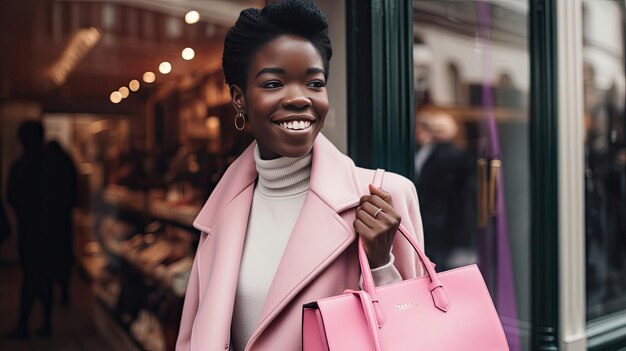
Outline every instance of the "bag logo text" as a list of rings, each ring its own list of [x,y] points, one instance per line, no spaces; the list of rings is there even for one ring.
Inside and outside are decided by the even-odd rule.
[[[395,304],[394,306],[396,311],[400,311],[405,310],[412,308],[417,307],[417,303],[413,301],[410,302],[401,304]]]

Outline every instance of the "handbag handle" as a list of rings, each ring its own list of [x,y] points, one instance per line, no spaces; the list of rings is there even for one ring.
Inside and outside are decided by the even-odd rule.
[[[446,313],[450,305],[442,285],[434,268],[434,266],[419,245],[413,235],[409,234],[407,229],[400,223],[398,230],[411,245],[421,260],[431,281],[428,287],[430,291],[435,307]],[[379,305],[378,298],[369,263],[362,239],[359,238],[358,248],[359,252],[359,259],[363,280],[363,287],[370,297],[373,304],[379,329],[384,322],[384,317],[381,309]],[[381,187],[384,173],[384,169],[377,169],[374,178],[373,185],[379,188]]]

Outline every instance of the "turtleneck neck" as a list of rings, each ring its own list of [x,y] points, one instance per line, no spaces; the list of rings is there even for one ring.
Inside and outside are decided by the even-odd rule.
[[[265,160],[261,158],[258,144],[254,149],[254,158],[259,176],[257,185],[260,192],[264,195],[274,197],[282,197],[299,194],[309,189],[309,180],[310,176],[312,155],[311,151],[304,156],[299,158],[281,157],[270,160]]]

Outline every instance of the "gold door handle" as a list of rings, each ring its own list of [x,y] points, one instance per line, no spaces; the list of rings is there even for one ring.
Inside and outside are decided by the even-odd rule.
[[[489,216],[493,217],[497,214],[498,208],[497,197],[497,193],[501,164],[501,160],[495,159],[490,161],[489,193]]]
[[[497,193],[499,180],[500,170],[502,163],[499,159],[490,160],[488,164],[487,159],[478,159],[478,186],[477,190],[478,206],[478,223],[479,229],[483,229],[487,227],[490,218],[494,217],[498,212]]]
[[[478,209],[477,213],[478,219],[478,225],[480,229],[484,229],[487,225],[489,217],[488,210],[488,181],[487,164],[487,160],[482,158],[478,160],[478,178],[477,191]]]

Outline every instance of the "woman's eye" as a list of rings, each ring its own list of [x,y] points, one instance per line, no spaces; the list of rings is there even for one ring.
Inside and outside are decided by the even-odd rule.
[[[280,87],[283,85],[278,81],[269,81],[262,84],[263,89],[264,88],[271,89],[275,89]]]
[[[317,88],[322,88],[326,86],[326,84],[325,82],[320,80],[315,80],[317,81],[313,81],[308,84],[310,87]]]

